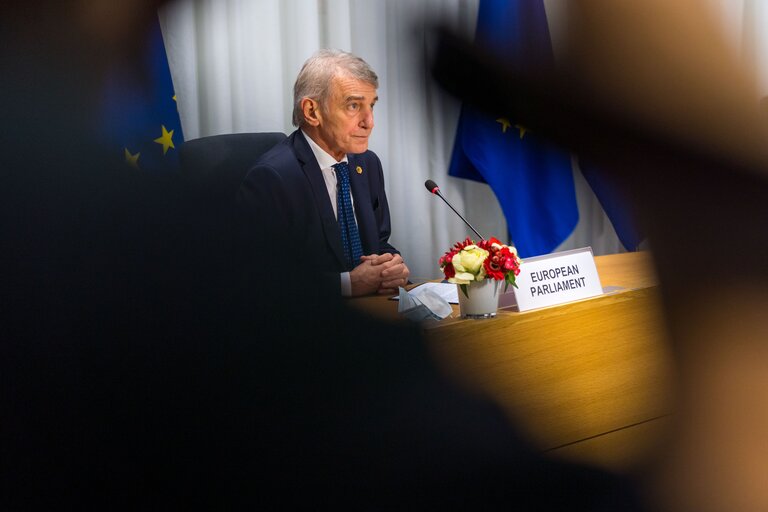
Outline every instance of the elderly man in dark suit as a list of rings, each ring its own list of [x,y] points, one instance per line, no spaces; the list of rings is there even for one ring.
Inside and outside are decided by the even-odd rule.
[[[340,288],[341,295],[355,296],[373,293],[390,293],[407,282],[409,271],[398,252],[388,241],[390,234],[390,219],[381,163],[376,154],[368,150],[368,140],[374,125],[373,110],[377,100],[378,78],[366,62],[352,54],[336,50],[320,50],[304,64],[295,82],[293,123],[299,128],[283,142],[264,155],[246,177],[240,191],[240,200],[259,223],[266,219],[305,249],[304,256],[312,260],[315,267],[324,272],[331,286]]]

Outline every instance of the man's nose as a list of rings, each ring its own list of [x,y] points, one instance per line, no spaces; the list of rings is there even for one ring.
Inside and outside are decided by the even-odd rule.
[[[359,127],[367,129],[372,129],[374,125],[373,109],[368,108],[364,111],[360,120]]]

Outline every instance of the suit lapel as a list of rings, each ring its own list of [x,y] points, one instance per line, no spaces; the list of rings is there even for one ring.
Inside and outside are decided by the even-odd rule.
[[[309,146],[300,130],[296,130],[294,141],[294,150],[312,190],[316,206],[319,213],[326,240],[339,262],[342,269],[346,266],[339,227],[333,212],[325,182],[322,176],[322,172]]]

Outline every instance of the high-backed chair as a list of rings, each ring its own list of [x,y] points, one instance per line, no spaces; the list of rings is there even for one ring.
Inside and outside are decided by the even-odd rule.
[[[185,142],[180,147],[181,174],[195,186],[200,188],[209,199],[220,201],[234,201],[238,189],[247,172],[251,168],[261,155],[286,138],[285,134],[278,132],[267,132],[263,133],[246,133],[218,135],[199,138]]]

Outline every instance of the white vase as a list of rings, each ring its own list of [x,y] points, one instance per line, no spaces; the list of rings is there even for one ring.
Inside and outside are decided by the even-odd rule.
[[[493,279],[484,279],[481,281],[472,282],[467,285],[468,298],[463,292],[460,285],[457,285],[458,289],[460,312],[462,318],[472,318],[474,319],[495,317],[497,313],[500,290],[502,281],[498,281]]]

